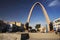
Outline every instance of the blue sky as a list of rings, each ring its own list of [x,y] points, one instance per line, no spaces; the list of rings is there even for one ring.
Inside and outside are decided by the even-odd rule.
[[[16,21],[24,23],[26,23],[26,22],[30,9],[35,2],[41,2],[44,6],[46,9],[50,19],[52,21],[55,19],[60,17],[60,0],[0,0],[0,20],[12,21]],[[30,25],[33,26],[36,24],[40,24],[39,23],[43,25],[47,24],[46,23],[45,17],[42,11],[40,6],[37,4],[34,9],[32,13],[32,15],[30,21]]]

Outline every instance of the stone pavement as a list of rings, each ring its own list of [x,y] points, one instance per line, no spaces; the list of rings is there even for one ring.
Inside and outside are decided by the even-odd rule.
[[[30,35],[30,40],[60,40],[60,36],[55,34],[56,33],[36,33],[38,34],[33,33],[31,34]]]
[[[29,33],[30,39],[28,40],[60,40],[60,36],[55,34],[56,33]],[[0,40],[21,40],[21,34],[23,33],[18,32],[20,33],[0,33]]]

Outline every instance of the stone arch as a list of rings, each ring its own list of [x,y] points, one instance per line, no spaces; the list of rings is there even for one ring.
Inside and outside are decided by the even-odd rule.
[[[48,16],[47,12],[45,8],[40,2],[36,2],[36,4],[35,2],[30,10],[27,21],[29,24],[32,13],[33,10],[37,3],[38,4],[39,4],[41,8],[46,19],[47,24],[48,26],[48,30],[51,30],[49,28],[50,20]]]

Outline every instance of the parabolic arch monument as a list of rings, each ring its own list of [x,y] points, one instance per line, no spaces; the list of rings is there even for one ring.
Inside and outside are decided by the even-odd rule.
[[[41,8],[46,19],[46,20],[48,27],[48,31],[50,31],[50,26],[49,28],[50,20],[47,13],[45,7],[39,2],[37,2],[33,4],[32,8],[31,8],[28,16],[27,23],[31,22],[30,21],[30,20],[32,13],[33,10],[37,3],[38,4],[39,4]]]

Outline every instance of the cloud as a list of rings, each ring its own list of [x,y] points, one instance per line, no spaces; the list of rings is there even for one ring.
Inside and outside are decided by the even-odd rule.
[[[60,1],[59,0],[55,0],[53,1],[49,3],[51,4],[48,4],[49,7],[58,6],[60,5]]]

